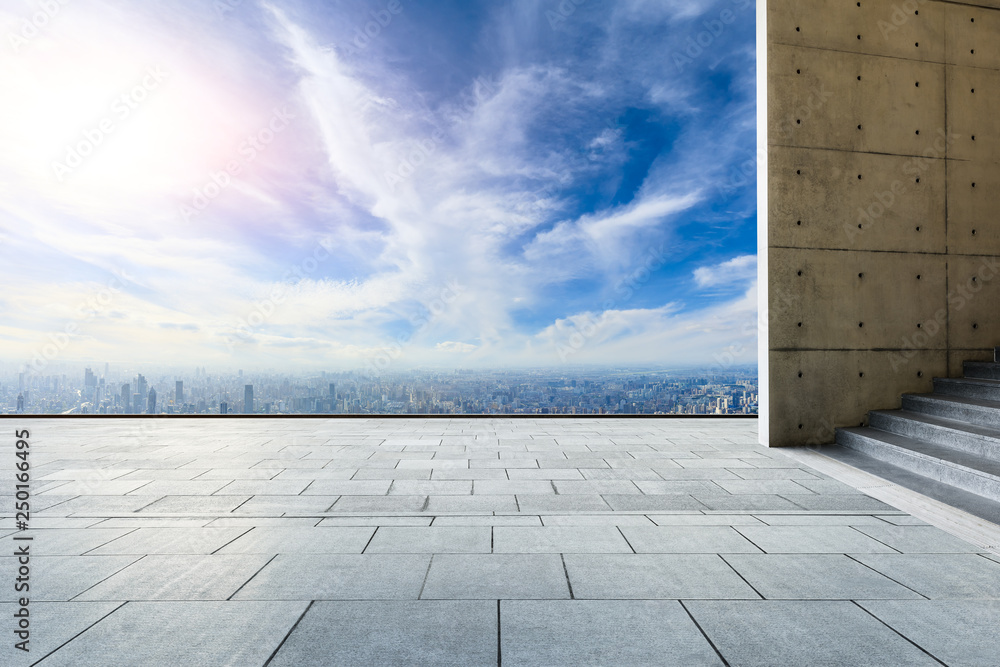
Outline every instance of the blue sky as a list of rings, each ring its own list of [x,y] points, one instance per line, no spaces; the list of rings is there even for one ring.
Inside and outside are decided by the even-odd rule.
[[[558,366],[575,363],[654,366],[755,360],[756,321],[755,82],[754,7],[752,0],[683,1],[667,0],[473,2],[467,0],[134,2],[77,0],[64,3],[8,2],[0,10],[0,87],[5,97],[0,116],[0,254],[4,284],[0,333],[4,360],[39,367],[54,360],[209,364],[248,367]]]

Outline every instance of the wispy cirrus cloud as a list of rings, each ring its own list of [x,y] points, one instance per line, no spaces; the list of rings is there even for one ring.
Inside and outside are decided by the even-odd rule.
[[[585,355],[591,362],[643,361],[654,363],[710,357],[713,336],[726,337],[750,302],[731,289],[720,303],[719,288],[748,280],[754,247],[752,193],[716,187],[753,141],[753,77],[738,57],[753,40],[753,26],[735,26],[714,60],[681,73],[661,67],[691,22],[724,6],[717,2],[584,4],[553,31],[542,8],[519,3],[474,3],[468,11],[436,11],[407,3],[363,50],[350,43],[376,4],[347,6],[292,0],[243,4],[222,16],[178,2],[146,7],[109,0],[82,0],[66,7],[61,20],[0,72],[0,86],[19,102],[0,108],[0,140],[11,149],[0,156],[0,219],[17,323],[4,328],[11,359],[25,358],[68,316],[84,293],[120,270],[131,276],[110,314],[84,322],[70,356],[168,360],[177,350],[200,363],[357,365],[403,337],[407,341],[399,363],[553,363],[560,334],[583,316],[600,318],[607,333],[589,337]],[[50,162],[104,114],[110,100],[135,86],[139,63],[160,66],[169,76],[64,184],[53,178]],[[177,211],[235,159],[242,168],[202,212],[187,220]],[[650,247],[665,254],[628,302],[606,306],[622,279],[642,271]],[[288,110],[288,127],[248,161],[243,149],[264,131],[276,108]],[[0,10],[0,24],[11,25],[32,3]],[[457,294],[440,308],[441,293],[449,288]]]

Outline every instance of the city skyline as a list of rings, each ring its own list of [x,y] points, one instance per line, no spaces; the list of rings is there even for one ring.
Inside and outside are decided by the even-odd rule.
[[[106,366],[102,375],[87,367],[78,373],[41,376],[0,374],[0,414],[182,415],[189,414],[733,414],[757,414],[756,368],[750,366],[721,369],[621,369],[576,368],[559,373],[535,369],[496,369],[489,371],[466,369],[422,369],[378,375],[362,371],[321,371],[310,376],[263,372],[212,373],[197,367],[193,374],[177,369],[167,372],[158,369],[147,374]],[[172,397],[166,389],[175,388]]]
[[[405,0],[319,3],[304,0],[129,3],[113,0],[52,3],[44,16],[31,0],[17,0],[0,7],[0,28],[9,36],[0,86],[14,103],[0,107],[0,250],[4,283],[1,357],[41,375],[62,361],[108,359],[146,365],[188,360],[193,364],[291,369],[515,366],[711,364],[720,356],[754,364],[757,338],[756,269],[754,19],[750,0],[579,2],[438,2],[430,6]]]

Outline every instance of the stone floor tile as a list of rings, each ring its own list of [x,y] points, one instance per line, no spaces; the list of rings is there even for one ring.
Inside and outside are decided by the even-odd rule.
[[[30,622],[36,630],[29,637],[28,652],[24,652],[13,647],[14,642],[21,640],[11,635],[11,639],[0,648],[0,657],[5,665],[12,667],[26,667],[34,663],[91,626],[120,606],[121,602],[72,602],[68,603],[48,602],[39,602],[32,600],[29,607]],[[12,618],[17,608],[15,602],[0,602],[0,612],[6,620]],[[43,628],[45,632],[40,632],[36,628]]]
[[[322,519],[316,525],[320,527],[361,526],[398,526],[425,527],[430,526],[435,517],[428,516],[329,516]]]
[[[922,599],[920,595],[844,555],[836,554],[761,554],[757,555],[727,554],[723,557],[738,572],[766,599],[815,599],[838,600],[865,599]]]
[[[392,480],[315,480],[302,492],[302,496],[317,495],[366,496],[383,496],[387,494],[392,483]]]
[[[587,666],[620,665],[658,665],[684,667],[695,665],[719,665],[723,663],[678,601],[642,600],[582,600],[562,601],[504,600],[500,602],[501,654],[505,665]]]
[[[717,494],[721,492],[720,487],[708,480],[677,480],[663,481],[641,480],[634,483],[644,494],[657,495],[687,494],[698,493]]]
[[[221,554],[266,554],[289,553],[305,554],[338,553],[362,553],[375,531],[369,527],[290,527],[269,526],[254,528],[229,543],[216,553]]]
[[[997,663],[996,629],[1000,626],[1000,600],[981,600],[877,601],[865,600],[858,603],[879,619],[941,661],[951,666],[985,666]]]
[[[856,529],[861,532],[903,553],[974,553],[986,550],[960,539],[932,526],[895,526],[883,524],[881,525],[858,525]]]
[[[633,553],[628,543],[617,528],[612,526],[591,526],[498,527],[493,529],[493,552],[498,553]]]
[[[518,508],[515,496],[507,495],[439,496],[429,496],[426,511],[430,513],[465,513],[488,512],[517,512]]]
[[[609,511],[609,504],[599,495],[595,494],[585,495],[581,494],[569,495],[517,494],[517,504],[521,512],[536,514],[575,511],[587,512],[592,511]]]
[[[301,493],[311,484],[311,480],[298,480],[287,479],[283,480],[234,480],[219,489],[214,495],[238,495],[242,496],[255,495],[297,496]]]
[[[200,528],[139,528],[90,552],[90,555],[207,554],[217,550],[246,532],[250,528],[218,528],[202,527]]]
[[[389,495],[471,495],[473,491],[473,481],[454,480],[450,481],[434,480],[394,480],[389,490]]]
[[[683,554],[602,554],[598,555],[568,554],[564,556],[566,568],[575,598],[580,599],[676,599],[680,598],[739,599],[758,599],[760,598],[719,555]]]
[[[937,662],[887,627],[875,621],[862,609],[851,602],[829,601],[784,601],[692,600],[684,603],[703,631],[730,664],[751,667],[800,667],[806,665],[818,665],[864,667],[882,667],[886,665],[939,666]]]
[[[423,495],[409,496],[343,496],[327,510],[333,513],[349,513],[358,514],[365,513],[420,512],[426,510],[428,497]]]
[[[507,469],[507,474],[510,480],[583,480],[584,477],[581,471],[576,469],[512,469]]]
[[[601,480],[569,481],[561,480],[553,482],[557,493],[561,495],[590,494],[638,494],[641,490],[630,480]]]
[[[365,550],[365,554],[388,553],[402,554],[427,553],[491,553],[491,528],[487,526],[467,526],[433,527],[379,527]]]
[[[131,493],[136,495],[183,496],[195,496],[210,495],[220,489],[228,483],[224,480],[154,480],[136,489]]]
[[[892,548],[867,536],[848,526],[835,526],[739,526],[734,528],[767,553],[897,553]]]
[[[268,562],[270,555],[207,555],[166,555],[146,556],[82,593],[74,600],[225,600],[234,593]]]
[[[611,514],[594,514],[590,515],[584,514],[546,515],[541,516],[542,523],[546,526],[629,526],[635,525],[646,526],[652,525],[651,520],[644,515],[638,514],[613,513]]]
[[[51,529],[30,530],[28,534],[33,538],[30,543],[31,554],[42,556],[82,555],[128,533],[132,529],[112,528],[55,528]],[[0,554],[7,555],[13,554],[19,546],[27,542],[13,538],[27,536],[24,532],[19,531],[0,539]]]
[[[676,526],[622,527],[622,532],[636,553],[722,553],[726,554],[739,553],[762,553],[757,547],[730,526]]]
[[[476,480],[473,484],[473,495],[486,495],[497,494],[504,495],[527,494],[555,494],[554,482],[550,480]]]
[[[237,600],[375,600],[379,599],[414,600],[418,597],[431,560],[431,555],[398,555],[280,554],[272,560],[233,597]]]
[[[661,526],[675,526],[698,525],[710,526],[715,525],[725,526],[748,525],[764,525],[762,521],[752,515],[744,514],[726,514],[673,513],[669,514],[648,514],[649,519],[655,524]]]
[[[232,511],[231,516],[243,515],[248,516],[266,516],[273,517],[318,514],[325,512],[339,500],[340,496],[281,496],[259,495],[251,498]]]
[[[497,664],[498,618],[496,601],[450,600],[410,602],[356,601],[315,602],[298,624],[270,663],[270,667],[302,667],[336,665],[393,665],[475,667]]]
[[[137,510],[145,514],[215,514],[231,512],[248,500],[250,495],[240,496],[213,496],[205,495],[203,496],[169,496],[163,497]]]
[[[96,665],[262,665],[275,650],[306,608],[307,602],[135,602],[124,605],[48,657],[42,664],[46,667]]]
[[[888,577],[932,599],[1000,599],[1000,564],[973,554],[857,554],[852,557]]]
[[[781,496],[770,494],[759,495],[755,494],[732,495],[728,494],[711,494],[696,492],[691,495],[710,510],[721,511],[752,511],[803,510],[796,501],[800,498],[805,496],[795,495],[791,496],[787,499]]]
[[[99,582],[138,560],[141,556],[86,556],[31,556],[30,561],[29,599],[32,603],[44,601],[67,601]],[[8,573],[12,582],[17,566],[17,559],[12,556],[0,557],[0,572]],[[10,595],[6,600],[13,600],[13,585],[11,582]]]
[[[691,496],[684,494],[654,495],[617,494],[605,494],[603,498],[611,508],[617,511],[642,512],[658,512],[676,510],[705,510],[706,506]]]
[[[730,494],[759,494],[764,495],[768,494],[799,495],[813,494],[814,492],[792,480],[720,480],[715,483]]]
[[[892,511],[893,507],[881,501],[862,494],[817,494],[815,495],[797,495],[789,497],[798,505],[804,509],[812,511],[842,511],[857,510],[875,512]]]
[[[434,556],[420,599],[568,599],[570,595],[561,556],[554,554],[446,554]]]

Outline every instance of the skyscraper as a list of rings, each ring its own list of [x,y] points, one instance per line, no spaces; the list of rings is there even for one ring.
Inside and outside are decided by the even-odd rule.
[[[25,400],[23,394],[19,394],[17,398],[17,405],[16,412],[23,415],[25,406]]]
[[[96,377],[91,368],[85,368],[85,386],[88,390],[96,387],[97,383]]]
[[[148,391],[148,384],[146,379],[142,374],[138,374],[136,382],[135,393],[139,395],[143,402]],[[141,411],[142,404],[141,402],[134,406],[137,411]]]
[[[147,414],[156,414],[156,406],[157,394],[155,388],[151,388],[148,393],[147,406]]]
[[[229,413],[228,412],[228,403],[224,401],[222,401],[221,403],[220,401],[220,406],[219,413],[224,415]]]
[[[120,395],[121,403],[123,410],[123,414],[131,414],[130,403],[131,400],[130,385],[127,383],[122,385]]]
[[[134,393],[132,403],[133,410],[133,414],[142,414],[143,410],[143,399],[142,395],[138,393]]]
[[[244,409],[244,414],[252,414],[254,411],[254,407],[253,403],[254,399],[253,389],[253,385],[249,384],[245,386]]]
[[[184,400],[184,394],[183,381],[178,379],[175,384],[175,405],[182,405]]]

